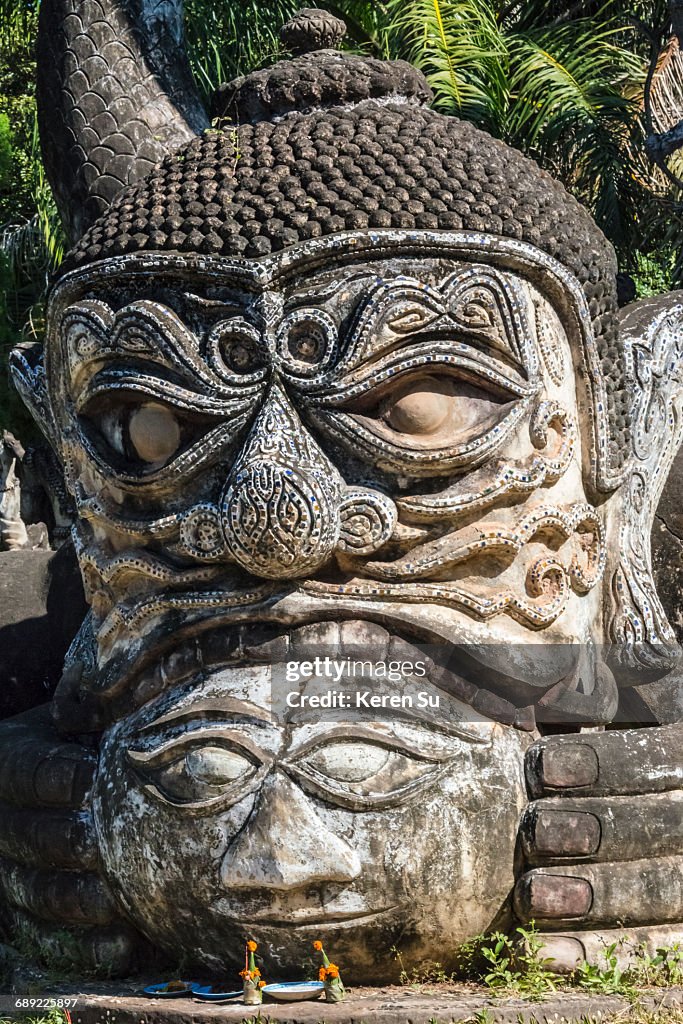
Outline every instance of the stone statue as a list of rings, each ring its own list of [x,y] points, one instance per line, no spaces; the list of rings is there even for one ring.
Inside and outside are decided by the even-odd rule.
[[[57,548],[68,539],[75,515],[73,503],[66,489],[63,469],[51,444],[42,440],[26,447],[8,431],[4,431],[0,443],[0,464],[2,470],[0,494],[4,495],[0,501],[0,550],[40,549]]]
[[[126,971],[142,942],[218,972],[239,965],[245,936],[268,952],[269,976],[291,976],[318,937],[353,982],[391,976],[395,944],[409,957],[453,961],[458,943],[494,925],[536,919],[559,966],[570,966],[625,929],[650,945],[683,937],[683,852],[680,653],[653,584],[648,544],[654,509],[681,438],[683,295],[628,307],[618,321],[614,253],[585,210],[533,162],[468,124],[429,110],[430,89],[415,68],[336,51],[344,24],[322,11],[303,11],[282,29],[284,46],[296,56],[221,87],[209,128],[183,70],[180,4],[168,1],[155,19],[124,0],[42,0],[39,91],[45,164],[73,244],[50,294],[45,349],[14,356],[15,382],[62,458],[78,516],[74,534],[90,612],[70,651],[54,702],[3,723],[0,759],[4,916],[10,927],[53,949],[66,923],[82,955]],[[388,689],[375,670],[369,691],[409,697],[417,664],[432,702],[400,714],[308,716],[282,699],[284,669],[316,657],[394,666]],[[318,669],[296,682],[300,702],[329,684]]]
[[[23,456],[25,450],[11,433],[4,431],[0,440],[0,551],[13,551],[28,547],[30,543],[25,524],[21,516],[21,487],[17,467]]]

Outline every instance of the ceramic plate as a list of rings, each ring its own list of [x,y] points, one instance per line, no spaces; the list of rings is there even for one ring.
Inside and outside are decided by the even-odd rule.
[[[324,991],[324,986],[322,982],[291,982],[266,985],[262,991],[265,994],[279,1001],[289,1002],[314,999],[320,997]]]
[[[235,991],[224,991],[218,992],[212,990],[214,986],[205,986],[195,985],[193,989],[193,994],[195,998],[208,1001],[226,1001],[241,998],[244,990],[240,989]]]

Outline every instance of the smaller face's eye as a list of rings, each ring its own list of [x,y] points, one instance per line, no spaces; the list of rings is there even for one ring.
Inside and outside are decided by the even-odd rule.
[[[290,764],[289,769],[327,798],[336,798],[338,802],[354,807],[383,806],[403,798],[435,779],[441,772],[443,762],[425,758],[421,755],[375,742],[356,739],[333,739],[316,746],[305,755]]]
[[[247,759],[234,751],[216,746],[207,746],[189,751],[185,756],[185,767],[190,776],[199,782],[214,786],[221,786],[226,785],[242,777],[253,766]]]
[[[199,742],[195,740],[188,743],[177,742],[163,748],[157,753],[128,750],[128,757],[139,775],[147,784],[153,795],[165,802],[196,807],[207,806],[239,799],[262,767],[250,752],[220,743]]]
[[[391,753],[387,748],[372,744],[334,743],[332,745],[314,750],[305,763],[322,775],[340,782],[353,783],[363,782],[377,774],[389,761]],[[364,748],[360,752],[359,747]]]

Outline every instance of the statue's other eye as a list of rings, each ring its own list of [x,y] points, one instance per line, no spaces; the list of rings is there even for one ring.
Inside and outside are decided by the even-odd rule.
[[[386,423],[396,431],[411,434],[431,434],[441,428],[449,415],[453,390],[451,382],[428,377],[398,389],[384,404],[383,417]]]
[[[342,739],[333,739],[317,745],[302,757],[289,763],[287,769],[301,778],[304,783],[315,789],[328,799],[334,798],[339,802],[353,807],[382,806],[404,798],[415,790],[432,781],[442,772],[444,762],[426,758],[420,755],[372,741]]]
[[[467,380],[445,375],[423,375],[395,385],[380,401],[376,407],[361,414],[363,422],[398,445],[437,447],[465,443],[471,438],[490,430],[507,410],[511,395],[503,395],[483,388]]]
[[[208,743],[195,741],[188,743],[174,743],[156,753],[128,750],[128,758],[153,795],[165,802],[196,807],[211,806],[218,802],[224,803],[242,796],[262,766],[250,752],[220,743]]]

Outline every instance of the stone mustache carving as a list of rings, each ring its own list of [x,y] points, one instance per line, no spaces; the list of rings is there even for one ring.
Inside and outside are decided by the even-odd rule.
[[[50,296],[45,352],[16,352],[16,383],[60,453],[79,516],[73,532],[91,611],[73,647],[52,705],[4,724],[0,796],[13,807],[0,849],[8,865],[1,888],[10,925],[49,945],[65,920],[81,938],[83,956],[126,970],[142,940],[219,972],[238,962],[247,931],[272,951],[272,970],[288,976],[313,935],[335,949],[349,980],[372,980],[393,970],[392,944],[414,958],[453,960],[457,944],[494,924],[537,918],[562,964],[592,952],[624,923],[645,942],[660,943],[681,933],[680,754],[678,651],[652,582],[647,545],[652,513],[679,442],[681,303],[675,298],[617,323],[613,252],[585,212],[533,164],[467,124],[431,112],[425,79],[411,68],[335,52],[337,22],[324,12],[303,11],[282,31],[294,58],[222,87],[215,101],[224,127],[203,132],[196,105],[123,2],[43,0],[41,96],[58,95],[61,115],[43,123],[45,159],[74,244]],[[411,693],[409,666],[419,662],[434,706],[363,718],[301,715],[277,698],[281,666],[320,655],[392,665],[391,693]],[[73,838],[58,865],[48,861],[39,839],[22,846],[20,822],[49,819],[51,832]],[[652,724],[644,743],[638,730],[582,735],[581,726]],[[647,847],[625,823],[648,820]],[[301,697],[314,692],[320,678],[297,683]]]

